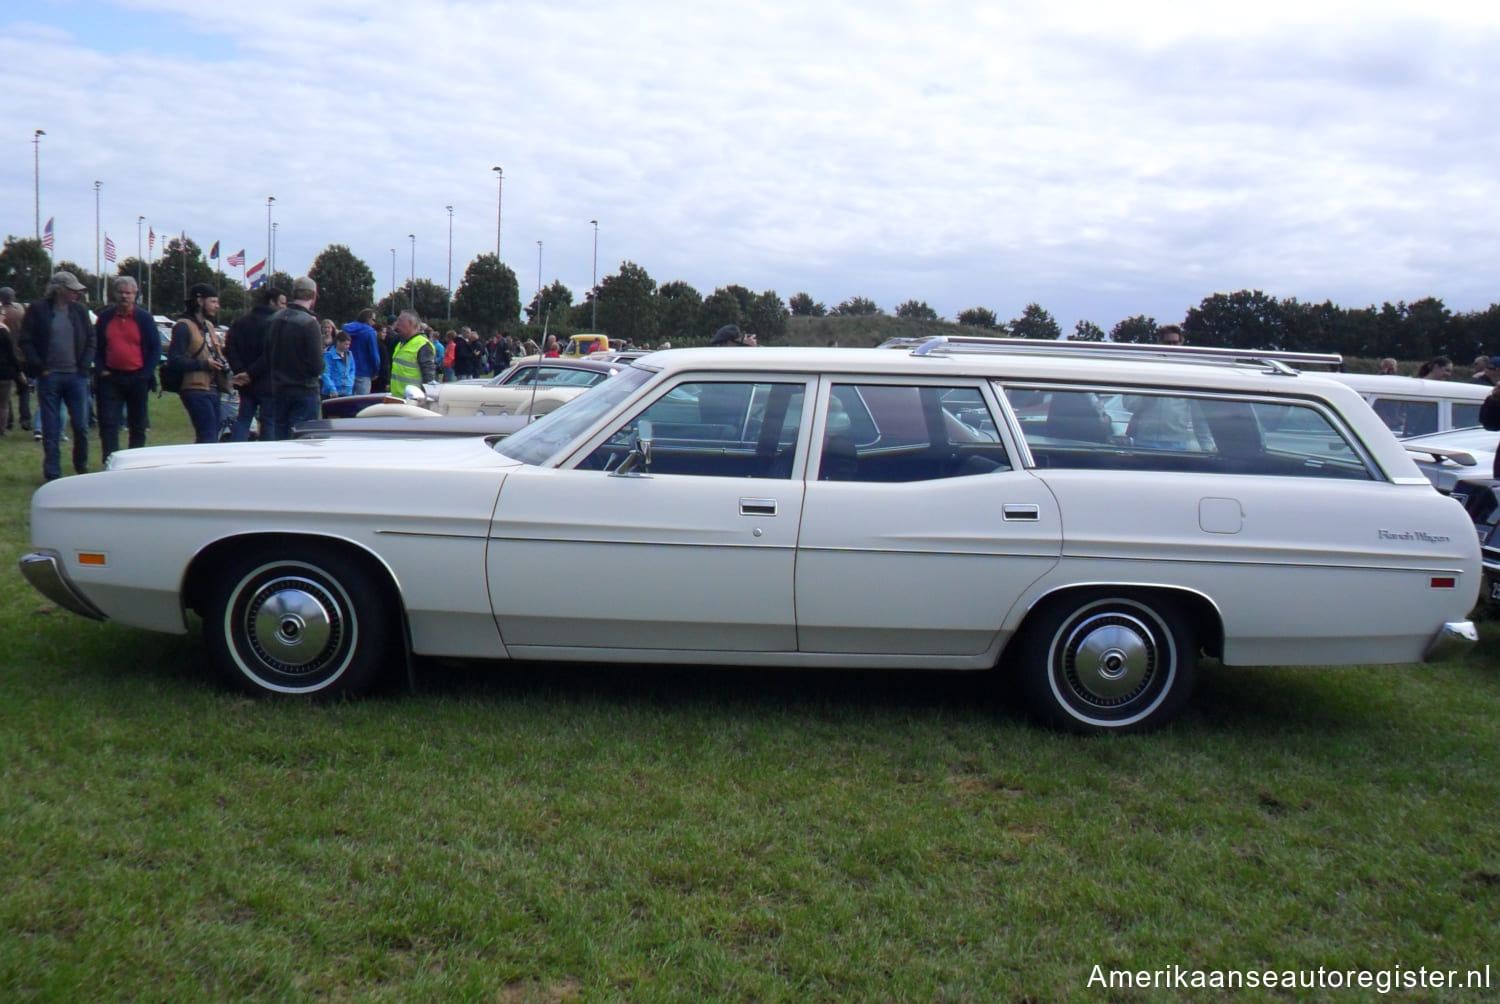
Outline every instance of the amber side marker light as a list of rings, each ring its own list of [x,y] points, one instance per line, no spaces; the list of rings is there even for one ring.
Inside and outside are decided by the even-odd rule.
[[[1433,577],[1431,580],[1431,587],[1438,589],[1452,589],[1456,587],[1456,579],[1452,577]]]
[[[78,564],[86,566],[104,566],[107,564],[106,555],[102,553],[83,552],[79,552],[77,556]]]

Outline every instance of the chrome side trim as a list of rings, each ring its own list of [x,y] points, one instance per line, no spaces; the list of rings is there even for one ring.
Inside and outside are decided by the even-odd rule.
[[[108,618],[78,591],[63,571],[60,555],[53,551],[43,550],[28,553],[22,556],[19,562],[20,570],[25,578],[36,590],[59,606],[73,613],[95,620],[104,621]]]
[[[1456,657],[1466,651],[1478,641],[1477,629],[1472,621],[1460,621],[1446,622],[1429,644],[1424,656],[1424,662],[1442,661]]]

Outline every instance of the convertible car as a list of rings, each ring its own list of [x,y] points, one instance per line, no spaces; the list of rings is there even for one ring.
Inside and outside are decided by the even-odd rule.
[[[258,694],[357,696],[402,669],[409,654],[466,658],[991,671],[1045,722],[1079,732],[1130,732],[1161,726],[1186,706],[1202,653],[1232,665],[1404,663],[1443,657],[1472,644],[1481,551],[1464,508],[1433,489],[1376,414],[1350,387],[1298,370],[1276,355],[1186,348],[1171,360],[1124,346],[938,339],[906,349],[694,349],[652,353],[508,437],[338,438],[117,451],[102,472],[52,481],[34,494],[25,577],[62,607],[87,617],[180,634],[200,618],[212,668],[223,681]],[[610,602],[579,604],[580,591]]]

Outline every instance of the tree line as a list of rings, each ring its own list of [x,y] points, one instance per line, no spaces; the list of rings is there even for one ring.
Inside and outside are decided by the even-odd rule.
[[[306,272],[319,283],[319,313],[343,322],[371,305],[384,317],[411,307],[436,327],[471,325],[486,334],[497,331],[533,338],[544,329],[560,335],[595,330],[642,345],[702,343],[723,324],[735,324],[759,334],[763,345],[784,337],[790,317],[869,316],[886,313],[874,300],[856,295],[830,308],[801,291],[784,301],[773,289],[758,293],[734,283],[704,294],[680,279],[659,283],[641,266],[627,260],[575,303],[574,293],[558,280],[538,290],[523,308],[517,273],[491,253],[472,259],[456,292],[426,278],[417,278],[376,302],[374,271],[345,245],[331,244],[317,255]],[[1189,343],[1218,347],[1337,352],[1349,357],[1419,360],[1444,355],[1460,360],[1500,350],[1500,303],[1479,311],[1454,313],[1435,297],[1359,308],[1275,298],[1257,289],[1213,294],[1187,310],[1180,323]],[[161,257],[148,263],[126,256],[112,274],[139,276],[154,313],[176,314],[192,284],[206,281],[220,288],[221,322],[231,320],[250,307],[249,295],[234,272],[215,269],[190,237],[168,239]],[[8,236],[0,253],[0,285],[11,286],[21,301],[39,297],[52,270],[71,270],[96,298],[101,278],[68,260],[51,264],[40,240]],[[1061,327],[1041,304],[1029,303],[1017,317],[1003,322],[991,308],[979,306],[960,311],[955,322],[997,335],[1042,339],[1063,338]],[[1090,320],[1078,320],[1068,338],[1095,341],[1154,342],[1159,324],[1153,316],[1137,315],[1120,320],[1108,331]],[[895,316],[912,320],[943,321],[925,301],[910,299],[894,307]],[[293,276],[277,271],[267,280],[289,292]]]

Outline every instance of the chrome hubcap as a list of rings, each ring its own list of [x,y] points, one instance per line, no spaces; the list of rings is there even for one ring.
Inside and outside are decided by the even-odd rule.
[[[1086,618],[1071,627],[1062,652],[1066,677],[1077,696],[1100,706],[1116,706],[1134,699],[1147,687],[1157,669],[1158,651],[1148,626],[1135,617],[1117,612],[1109,612]]]
[[[287,576],[270,580],[258,586],[247,604],[245,617],[248,639],[257,656],[267,665],[284,672],[305,672],[321,668],[321,662],[335,649],[344,628],[337,603],[327,590],[315,582],[303,577]]]

